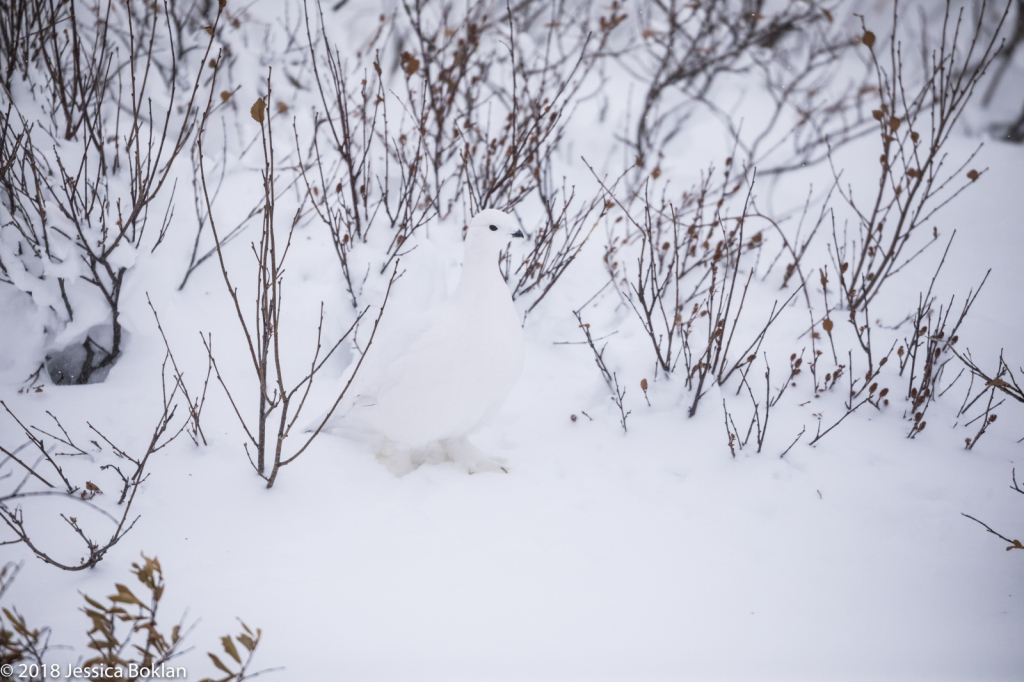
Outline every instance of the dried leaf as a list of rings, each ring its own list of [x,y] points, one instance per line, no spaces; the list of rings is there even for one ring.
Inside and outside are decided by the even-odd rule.
[[[212,660],[215,666],[226,673],[227,673],[233,677],[234,675],[229,668],[228,668],[220,661],[218,657],[211,653],[208,653],[208,655]]]
[[[420,63],[410,52],[403,52],[400,59],[401,67],[407,76],[411,76],[419,69]]]
[[[203,29],[209,34],[207,35],[213,36],[214,34],[214,28],[211,26],[207,26]]]
[[[237,663],[241,664],[240,656],[230,636],[223,636],[221,640],[224,651],[234,659]]]
[[[262,125],[265,119],[264,114],[266,103],[263,98],[258,98],[251,108],[250,112],[253,119]]]
[[[109,596],[108,598],[111,602],[143,605],[126,586],[122,584],[115,584],[118,594]]]
[[[232,94],[229,91],[225,90],[220,93],[220,97],[222,101],[223,102],[227,102]]]
[[[901,121],[898,117],[893,116],[889,118],[888,125],[892,131],[896,131],[900,127]]]
[[[382,72],[379,62],[375,61],[373,64],[375,70],[378,76],[381,76]]]
[[[648,383],[646,379],[647,378],[645,378],[641,380],[640,384],[643,391],[646,392],[648,387]]]
[[[830,336],[834,325],[832,321],[828,318],[825,318],[822,323],[823,328]]]
[[[883,112],[880,110],[872,110],[872,115],[876,120],[881,121],[883,117]]]
[[[861,42],[870,49],[872,48],[875,42],[875,35],[870,31],[866,31],[861,38]]]
[[[967,176],[970,180],[975,181],[979,178],[979,174],[976,170],[972,169],[972,170],[968,171]]]
[[[289,110],[289,106],[285,103],[281,101],[276,101],[276,107],[279,113],[285,113]]]
[[[226,0],[219,0],[219,7],[220,9],[224,9],[226,6]]]

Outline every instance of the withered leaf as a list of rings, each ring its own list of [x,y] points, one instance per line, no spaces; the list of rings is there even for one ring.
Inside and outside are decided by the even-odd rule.
[[[207,35],[213,36],[214,34],[214,28],[211,26],[207,26],[203,29],[209,34]]]
[[[231,95],[230,91],[225,90],[220,93],[220,97],[222,101],[223,102],[227,102]]]
[[[825,318],[822,323],[823,329],[830,335],[833,328],[833,323],[830,318]]]
[[[260,124],[264,123],[265,118],[264,113],[266,107],[266,103],[262,98],[258,98],[252,106],[250,111],[252,118]]]
[[[896,131],[900,127],[901,121],[898,117],[893,116],[889,118],[888,125],[892,131]]]
[[[401,67],[407,76],[411,76],[419,69],[420,63],[410,52],[403,52],[400,59]]]
[[[648,387],[648,383],[646,379],[647,378],[645,378],[641,380],[640,384],[643,391],[646,392]]]
[[[968,171],[967,176],[970,180],[975,181],[979,178],[979,174],[976,170],[972,169],[972,170]]]
[[[870,49],[872,48],[875,42],[875,35],[870,31],[866,31],[862,37],[861,42]]]
[[[228,654],[240,664],[241,662],[240,657],[234,644],[230,636],[223,636],[221,640],[224,650]]]
[[[289,106],[285,103],[281,101],[276,102],[276,107],[279,113],[285,113],[289,110]]]

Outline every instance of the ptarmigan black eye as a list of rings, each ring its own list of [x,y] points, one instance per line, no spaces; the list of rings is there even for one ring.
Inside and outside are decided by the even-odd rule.
[[[497,226],[492,224],[492,225],[488,226],[491,231],[497,231],[498,229],[498,227]]]

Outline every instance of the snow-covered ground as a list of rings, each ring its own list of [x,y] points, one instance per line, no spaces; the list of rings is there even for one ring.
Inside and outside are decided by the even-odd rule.
[[[845,386],[817,395],[805,370],[772,409],[765,444],[730,451],[722,405],[725,400],[743,437],[752,406],[736,379],[710,388],[692,419],[684,371],[657,373],[650,339],[630,304],[610,285],[603,261],[607,235],[625,234],[616,208],[601,220],[573,265],[525,320],[526,360],[522,377],[500,412],[472,438],[481,451],[508,461],[508,474],[468,475],[453,464],[426,465],[401,478],[391,474],[364,443],[341,434],[323,434],[267,488],[246,460],[243,432],[221,386],[212,377],[201,422],[208,444],[198,447],[183,436],[153,455],[131,512],[140,521],[93,569],[69,573],[40,562],[24,544],[3,545],[2,560],[24,563],[1,604],[52,630],[46,662],[66,666],[87,657],[82,595],[106,596],[116,583],[136,584],[127,569],[141,554],[159,557],[167,583],[160,624],[198,621],[186,640],[195,649],[176,660],[197,680],[217,674],[203,652],[220,652],[218,637],[238,629],[236,617],[264,631],[253,669],[282,667],[265,679],[302,680],[1008,680],[1024,676],[1024,551],[1009,551],[965,512],[1012,538],[1024,536],[1024,497],[1010,488],[1012,470],[1024,463],[1024,406],[1008,399],[974,450],[963,446],[978,430],[959,415],[969,372],[927,411],[928,428],[911,438],[906,385],[893,354],[877,381],[890,389],[888,407],[863,406],[812,447],[809,440],[845,414]],[[150,297],[192,392],[202,387],[207,355],[198,334],[210,332],[221,372],[251,415],[257,401],[248,350],[215,258],[198,268],[179,289],[196,236],[188,153],[181,156],[175,221],[159,251],[140,250],[120,302],[129,341],[104,383],[57,387],[43,377],[41,391],[20,392],[55,332],[27,294],[0,283],[0,397],[24,423],[45,426],[51,411],[79,443],[94,438],[87,421],[129,454],[144,452],[161,409],[160,374],[165,347],[146,300]],[[1020,381],[1024,356],[1024,192],[1024,150],[985,133],[985,110],[973,109],[945,146],[953,169],[984,143],[971,168],[989,169],[929,222],[941,237],[871,304],[880,353],[911,335],[913,322],[889,330],[915,309],[954,230],[957,234],[935,285],[936,306],[954,296],[956,315],[968,290],[992,272],[960,331],[958,346],[991,372],[1001,351]],[[213,211],[220,225],[234,225],[261,197],[258,125],[249,117],[248,102],[263,94],[268,64],[301,136],[310,135],[317,94],[287,84],[284,75],[308,47],[285,48],[284,29],[304,17],[301,3],[256,2],[247,7],[230,76],[238,106],[225,114],[230,162]],[[328,231],[307,219],[297,228],[285,280],[287,373],[302,376],[314,346],[320,300],[326,301],[325,337],[336,339],[354,319]],[[578,106],[556,155],[557,167],[582,194],[599,192],[584,159],[612,179],[624,171],[620,132],[641,98],[629,74],[611,65],[601,90]],[[659,188],[686,189],[730,144],[717,118],[698,108],[663,160]],[[779,235],[762,223],[765,245],[759,260],[743,257],[741,275],[755,272],[735,341],[744,348],[795,285],[781,291],[782,261],[765,278]],[[818,207],[833,178],[827,163],[754,184],[758,208],[792,231],[811,184]],[[772,368],[772,394],[782,387],[791,352],[811,358],[808,311],[801,294],[771,328],[761,349]],[[441,267],[449,289],[460,271],[462,210],[416,235],[425,245],[406,258],[410,274]],[[80,541],[58,516],[60,500],[20,501],[34,538],[75,564]],[[860,197],[875,190],[880,142],[874,132],[836,150],[834,164]],[[327,17],[351,60],[377,18],[374,6],[354,2]],[[579,309],[623,388],[626,431],[573,312]],[[252,292],[254,223],[225,249],[226,263],[244,292]],[[803,262],[814,306],[823,305],[817,269],[829,263],[830,222]],[[279,170],[295,162],[291,118],[274,117]],[[116,515],[119,480],[109,471],[99,474],[96,504]],[[346,346],[326,367],[320,390],[330,393],[356,353]],[[397,311],[430,294],[411,274],[396,283]],[[388,281],[376,268],[365,283],[361,305],[379,305]],[[0,415],[0,445],[11,451],[27,440],[6,413]],[[841,309],[834,313],[839,358],[857,346]],[[382,260],[384,225],[353,271]],[[277,219],[284,230],[298,204],[296,191],[280,199]],[[868,21],[883,36],[889,10],[871,5]],[[1,470],[5,495],[22,475],[9,460]],[[109,521],[80,505],[73,507],[101,533]],[[528,227],[540,224],[540,212],[525,202],[519,216]],[[954,357],[939,386],[945,389],[961,369]],[[761,401],[764,364],[749,374]],[[833,194],[839,230],[850,214]],[[635,251],[621,264],[635,281]],[[831,366],[831,352],[823,337],[815,342]],[[1020,54],[1007,79],[1021,79]]]

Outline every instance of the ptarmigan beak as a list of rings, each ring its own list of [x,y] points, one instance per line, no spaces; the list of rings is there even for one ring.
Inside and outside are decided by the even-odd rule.
[[[520,230],[515,231],[517,232],[512,233],[511,237],[523,238],[525,237],[524,233]]]

